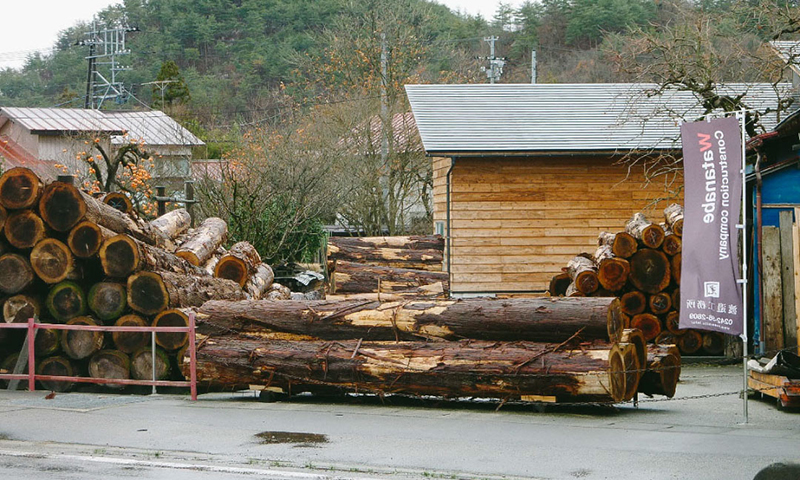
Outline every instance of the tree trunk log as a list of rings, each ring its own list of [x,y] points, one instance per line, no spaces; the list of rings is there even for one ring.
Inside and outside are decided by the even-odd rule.
[[[260,300],[265,296],[274,280],[274,273],[269,265],[262,263],[257,268],[255,273],[251,275],[247,283],[245,284],[244,289],[249,299],[254,300]]]
[[[641,330],[646,340],[649,341],[654,340],[661,332],[661,324],[659,319],[654,315],[646,313],[642,313],[632,317],[631,322],[631,327]]]
[[[91,221],[85,220],[80,222],[70,230],[67,240],[67,244],[75,257],[82,258],[88,258],[92,257],[98,253],[103,242],[107,239],[113,237],[116,233]]]
[[[131,366],[131,375],[134,379],[143,380],[153,380],[153,361],[152,350],[149,348],[139,350],[132,355],[130,360]],[[156,363],[155,380],[164,380],[169,378],[170,370],[170,363],[169,358],[165,352],[161,349],[157,347],[155,359]]]
[[[256,269],[261,263],[261,258],[254,246],[248,242],[244,241],[233,245],[227,253],[220,258],[214,269],[214,276],[218,278],[223,278],[231,280],[237,283],[243,288],[251,275],[255,274]]]
[[[370,237],[330,237],[328,241],[329,245],[354,247],[374,249],[389,248],[407,250],[433,250],[444,251],[444,238],[440,235],[418,235],[416,236],[392,236]]]
[[[93,198],[83,193],[70,183],[62,182],[53,182],[46,186],[39,202],[39,210],[43,220],[49,227],[58,232],[68,232],[83,219],[87,211],[87,202],[84,197],[91,198],[91,202],[98,202]],[[115,210],[119,215],[123,214],[109,206],[104,205],[108,210]]]
[[[655,294],[660,292],[668,287],[671,279],[670,272],[670,262],[666,256],[662,252],[655,250],[646,248],[638,250],[631,258],[630,263],[631,270],[629,277],[630,281],[636,289],[646,293]]]
[[[32,284],[35,278],[35,274],[28,259],[18,254],[12,253],[7,253],[0,256],[0,292],[11,295],[15,294],[20,292]]]
[[[188,212],[185,208],[180,208],[171,211],[157,218],[150,222],[150,225],[154,228],[162,232],[168,238],[173,239],[187,231],[191,225],[191,218]]]
[[[5,237],[9,244],[18,249],[28,249],[32,248],[45,237],[45,228],[44,223],[40,217],[30,210],[22,210],[17,212],[12,213],[7,219],[4,226],[4,231]]]
[[[641,213],[635,213],[626,225],[625,231],[631,235],[648,248],[657,249],[662,245],[665,236],[663,229],[657,224],[651,222]]]
[[[377,292],[380,282],[380,292],[392,292],[406,290],[420,286],[441,282],[445,284],[448,280],[448,274],[443,272],[433,272],[425,270],[417,270],[369,265],[337,260],[336,270],[333,276],[335,286],[333,291],[338,294],[370,293]]]
[[[60,356],[55,356],[42,359],[37,365],[36,370],[37,375],[60,376],[75,376],[77,370],[72,361],[66,357]],[[59,392],[67,392],[74,387],[74,382],[44,380],[39,382],[44,389]]]
[[[38,329],[36,335],[34,343],[34,352],[36,357],[46,357],[51,356],[58,352],[60,347],[60,343],[61,331],[53,329]]]
[[[87,358],[103,348],[104,340],[103,332],[91,331],[63,330],[61,343],[63,351],[71,358],[78,360]],[[65,322],[69,325],[87,325],[96,326],[99,324],[88,316],[81,316]]]
[[[138,350],[143,348],[149,344],[151,337],[149,333],[141,332],[112,332],[112,340],[117,349],[128,354],[132,354]],[[127,326],[140,327],[149,326],[149,322],[139,315],[133,314],[129,314],[121,317],[115,322],[114,326]]]
[[[132,309],[145,315],[154,315],[170,307],[174,308],[198,306],[212,299],[243,300],[247,297],[244,292],[236,283],[229,280],[209,277],[198,277],[182,275],[169,272],[148,272],[142,271],[128,277],[127,285],[128,289],[128,304]]]
[[[179,309],[169,309],[158,314],[153,321],[153,326],[160,327],[187,327],[189,323],[188,315]],[[176,351],[183,347],[188,341],[189,336],[188,333],[179,333],[157,333],[155,340],[158,345],[168,351]]]
[[[591,298],[573,298],[547,297],[541,298],[434,300],[407,301],[383,303],[375,301],[244,301],[240,302],[210,301],[197,309],[198,332],[206,334],[218,334],[228,332],[252,332],[275,331],[306,335],[329,340],[361,338],[368,340],[418,340],[422,338],[447,339],[527,340],[543,342],[562,342],[576,335],[585,340],[599,339],[617,341],[621,335],[622,324],[618,299],[605,297]]]
[[[684,334],[688,330],[679,328],[679,312],[673,310],[666,315],[664,323],[667,331],[676,336],[680,336]]]
[[[638,242],[633,236],[626,232],[610,233],[602,231],[598,238],[598,245],[601,246],[605,245],[611,247],[613,253],[616,257],[628,259],[638,250]]]
[[[67,245],[56,239],[49,238],[41,241],[36,244],[31,252],[30,259],[31,265],[36,275],[46,283],[51,284],[58,283],[66,279],[74,267],[74,261],[72,253]]]
[[[127,297],[126,288],[124,284],[113,282],[100,282],[93,285],[88,292],[87,301],[88,307],[95,315],[100,320],[106,322],[117,319],[123,314],[127,307]]]
[[[678,253],[670,258],[671,274],[671,278],[674,283],[679,286],[681,281],[681,270],[682,254]]]
[[[658,315],[666,314],[672,307],[671,297],[668,293],[663,292],[651,295],[648,302],[649,308],[651,313]]]
[[[38,176],[34,172],[27,168],[21,167],[17,167],[8,170],[0,176],[0,204],[7,209],[12,210],[31,208],[35,206],[42,192],[43,188],[42,184]]]
[[[45,301],[45,306],[50,315],[55,319],[61,322],[64,322],[72,318],[85,315],[87,307],[86,297],[83,289],[77,284],[71,281],[64,281],[53,286],[50,290]]]
[[[702,342],[704,351],[710,355],[723,355],[725,348],[725,339],[723,334],[718,332],[709,331],[702,334]]]
[[[154,247],[137,240],[127,234],[120,234],[105,240],[99,251],[100,260],[105,274],[111,277],[124,278],[140,270],[157,271],[164,271],[196,276],[205,276],[207,272],[203,268],[195,266],[184,259],[160,248]]]
[[[409,249],[385,247],[375,247],[368,245],[355,245],[348,243],[337,244],[339,237],[331,237],[328,246],[328,259],[338,261],[346,261],[377,266],[434,271],[442,271],[443,252],[439,249]]]
[[[26,323],[29,318],[41,318],[41,300],[37,295],[29,294],[18,294],[7,299],[3,304],[3,317],[6,323]]]
[[[664,353],[661,347],[652,347],[648,349],[646,369],[639,383],[638,391],[649,396],[658,395],[662,395],[672,398],[675,393],[680,373],[680,359],[669,353]]]
[[[622,312],[630,316],[634,316],[643,313],[647,307],[647,300],[645,295],[641,292],[635,290],[624,294],[620,298]]]
[[[576,289],[580,292],[586,295],[590,294],[596,291],[600,285],[597,274],[597,267],[592,260],[588,256],[580,255],[571,259],[567,265],[567,272],[574,284]]]
[[[689,355],[696,353],[703,347],[703,339],[701,333],[695,330],[687,329],[687,331],[682,335],[676,338],[677,345],[681,353]]]
[[[98,200],[107,205],[125,214],[132,214],[134,210],[133,204],[130,199],[125,193],[119,192],[110,192],[101,196]]]
[[[647,348],[647,342],[641,330],[634,328],[624,328],[620,337],[620,343],[630,343],[635,347],[639,362],[642,366],[646,364]]]
[[[273,283],[270,287],[265,299],[273,301],[278,301],[289,300],[291,297],[291,290],[283,285],[275,283]]]
[[[670,256],[674,256],[682,251],[682,238],[675,233],[669,232],[665,236],[662,246],[662,251]]]
[[[598,280],[603,288],[611,292],[616,292],[622,289],[626,285],[630,272],[630,265],[628,261],[622,258],[617,258],[613,253],[611,247],[605,245],[598,248],[595,254],[595,258],[598,268]]]
[[[571,282],[568,286],[566,291],[565,294],[566,297],[574,298],[575,297],[586,297],[586,295],[578,290],[575,284],[575,282]]]
[[[548,288],[548,292],[552,297],[561,296],[566,296],[567,289],[572,282],[567,273],[561,273],[552,277]]]
[[[187,238],[185,242],[176,250],[176,255],[186,260],[193,265],[198,266],[203,265],[222,244],[224,244],[227,238],[227,225],[225,221],[216,217],[210,217],[203,221],[201,225],[191,234]]]
[[[679,204],[672,204],[665,208],[664,213],[665,221],[672,232],[682,238],[682,232],[684,213],[683,207]]]
[[[94,354],[89,361],[88,366],[89,376],[94,378],[111,379],[130,379],[130,359],[127,354],[118,350],[106,349],[108,350],[102,350]],[[114,388],[123,388],[123,385],[115,384],[104,384],[104,386]]]
[[[606,350],[559,350],[560,345],[523,342],[506,343],[477,341],[436,343],[419,342],[401,343],[365,342],[353,340],[332,342],[314,341],[259,341],[227,336],[207,340],[199,349],[197,372],[199,382],[226,388],[260,384],[281,387],[295,393],[314,386],[335,386],[357,391],[453,397],[473,396],[484,397],[517,398],[528,395],[554,396],[560,401],[620,402],[625,396],[624,360],[620,349],[614,346]],[[188,363],[184,358],[182,369],[188,375]]]

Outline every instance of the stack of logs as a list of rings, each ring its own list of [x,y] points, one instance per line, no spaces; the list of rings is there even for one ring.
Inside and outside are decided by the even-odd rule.
[[[328,271],[330,282],[329,293],[343,295],[375,293],[387,293],[405,296],[446,296],[448,281],[447,273],[442,272],[442,263],[444,243],[443,237],[436,235],[422,236],[390,237],[330,237],[328,244]]]
[[[255,385],[272,392],[326,394],[347,392],[390,393],[452,397],[479,397],[512,400],[574,402],[619,402],[631,399],[637,390],[673,396],[679,373],[680,355],[674,348],[652,346],[647,348],[641,331],[623,328],[623,317],[618,298],[537,298],[436,300],[404,298],[395,302],[361,299],[271,302],[267,301],[211,301],[196,309],[198,324],[198,382],[212,388],[251,388]],[[645,374],[643,364],[652,366]]]
[[[647,341],[660,345],[675,344],[682,354],[689,355],[704,353],[710,355],[720,355],[724,351],[725,339],[723,334],[678,328],[680,294],[683,209],[680,204],[673,204],[664,209],[664,223],[651,222],[641,213],[635,213],[622,232],[613,233],[601,232],[598,238],[598,247],[594,254],[583,253],[572,259],[562,273],[554,276],[550,283],[549,291],[552,296],[580,296],[619,297],[627,325],[642,331]]]
[[[248,242],[237,243],[227,252],[221,248],[227,237],[227,225],[219,218],[207,218],[197,229],[189,230],[190,218],[185,209],[177,209],[148,223],[124,211],[126,207],[117,194],[95,199],[67,182],[54,182],[45,186],[33,172],[24,168],[13,168],[0,176],[0,299],[3,322],[25,322],[33,316],[43,323],[63,323],[80,325],[155,326],[188,326],[186,307],[199,306],[211,299],[288,298],[288,291],[272,287],[273,273]],[[35,337],[36,369],[38,374],[116,378],[152,379],[150,334],[142,333],[63,331],[40,329]],[[181,374],[174,359],[182,356],[188,341],[188,333],[157,334],[156,378],[162,379]],[[15,370],[24,339],[23,331],[0,329],[0,372],[9,373]],[[64,382],[47,382],[44,388],[63,391],[72,386]]]

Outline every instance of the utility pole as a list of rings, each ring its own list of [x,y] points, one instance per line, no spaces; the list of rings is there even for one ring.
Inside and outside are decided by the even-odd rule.
[[[490,56],[482,58],[489,61],[489,67],[481,67],[482,71],[486,72],[488,78],[491,84],[493,84],[500,80],[500,78],[503,72],[503,68],[506,62],[504,58],[499,58],[495,57],[495,42],[500,39],[496,36],[489,36],[482,39],[490,45]]]
[[[161,108],[163,112],[165,105],[165,90],[170,83],[177,82],[174,80],[162,80],[160,81],[153,81],[140,84],[143,85],[152,85],[159,89],[161,94]]]
[[[536,50],[532,50],[531,55],[531,83],[536,85],[537,81],[537,54]]]
[[[388,121],[388,96],[387,92],[388,62],[388,47],[385,33],[381,33],[381,82],[380,86],[382,134],[381,149],[381,159],[385,165],[388,158],[389,143]]]
[[[127,93],[123,85],[117,78],[118,72],[130,70],[132,68],[119,65],[118,56],[128,55],[132,52],[126,48],[126,33],[138,31],[138,29],[120,25],[112,28],[106,28],[98,29],[96,22],[91,31],[86,32],[87,39],[76,44],[90,47],[89,56],[85,57],[89,63],[87,79],[87,98],[85,104],[85,108],[101,109],[105,100],[113,99],[118,103],[124,103],[127,99]],[[107,66],[106,75],[98,71],[98,66]]]

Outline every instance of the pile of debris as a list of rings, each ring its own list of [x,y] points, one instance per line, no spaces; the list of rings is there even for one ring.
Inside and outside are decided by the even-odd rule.
[[[550,282],[549,293],[553,296],[566,296],[619,297],[626,324],[642,331],[647,341],[660,345],[676,345],[682,354],[689,355],[703,353],[710,355],[721,355],[725,347],[725,337],[720,333],[678,328],[680,295],[683,207],[674,203],[664,210],[664,223],[651,222],[641,213],[634,214],[623,231],[615,233],[601,232],[598,238],[598,247],[594,254],[583,253],[572,259],[562,273],[554,276]]]
[[[33,316],[41,323],[64,323],[81,325],[154,326],[188,326],[186,307],[199,306],[212,299],[236,300],[270,298],[290,298],[287,287],[273,285],[273,274],[250,243],[240,241],[228,251],[221,248],[227,238],[227,224],[219,218],[207,218],[197,229],[190,229],[190,217],[184,208],[175,210],[149,223],[127,212],[130,206],[123,195],[111,194],[99,199],[81,191],[69,182],[53,182],[45,186],[33,172],[24,168],[13,168],[0,176],[0,286],[3,322],[25,322]],[[36,370],[38,374],[114,378],[152,379],[150,334],[116,332],[112,334],[88,331],[63,331],[39,329],[35,338]],[[156,335],[157,351],[156,377],[162,379],[181,374],[177,366],[189,339],[186,333],[161,333]],[[15,370],[25,331],[0,329],[0,372],[9,373]],[[62,391],[73,386],[65,382],[47,382],[44,388]]]

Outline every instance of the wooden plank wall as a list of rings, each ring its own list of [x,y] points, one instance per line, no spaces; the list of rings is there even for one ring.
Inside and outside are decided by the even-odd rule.
[[[663,200],[647,207],[653,201],[667,196],[664,184],[643,187],[644,175],[639,169],[629,173],[626,166],[615,164],[617,159],[601,157],[505,157],[472,159],[458,158],[453,169],[451,187],[452,249],[451,290],[456,292],[526,292],[546,290],[550,278],[561,270],[572,257],[584,251],[594,252],[598,233],[604,230],[619,232],[633,213],[641,210],[651,214],[653,221],[663,221],[663,209],[670,201]],[[434,221],[446,221],[446,174],[450,166],[450,158],[433,160],[434,182]]]
[[[773,354],[784,347],[783,316],[783,297],[781,266],[781,251],[780,232],[778,227],[764,226],[762,230],[762,256],[763,260],[762,271],[763,276],[761,286],[763,290],[763,321],[761,333],[767,351]]]

